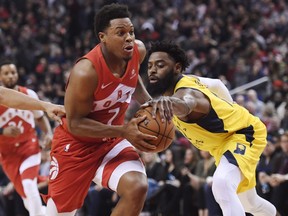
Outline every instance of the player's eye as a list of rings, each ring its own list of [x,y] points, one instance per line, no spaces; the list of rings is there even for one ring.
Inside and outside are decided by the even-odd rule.
[[[166,66],[162,63],[158,63],[157,66],[157,68],[164,68]]]
[[[125,33],[122,31],[118,32],[117,33],[118,36],[123,36]]]

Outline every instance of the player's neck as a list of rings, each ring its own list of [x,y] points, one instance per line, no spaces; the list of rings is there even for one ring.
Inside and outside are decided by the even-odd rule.
[[[101,46],[101,48],[102,54],[105,60],[106,64],[110,70],[112,74],[116,77],[123,77],[121,76],[125,73],[127,65],[127,61],[126,61],[122,59],[117,58],[117,57],[106,50],[105,47]]]

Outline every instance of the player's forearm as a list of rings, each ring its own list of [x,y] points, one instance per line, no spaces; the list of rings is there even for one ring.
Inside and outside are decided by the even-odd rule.
[[[184,117],[191,113],[194,109],[196,106],[196,100],[192,97],[187,96],[189,97],[184,96],[184,98],[182,99],[176,97],[172,97],[170,98],[173,104],[173,111],[174,115],[178,116],[179,117]]]
[[[0,87],[0,104],[6,106],[17,109],[28,110],[45,110],[45,102],[41,101],[38,100],[24,94],[11,89],[6,88],[4,87]]]
[[[123,133],[123,127],[119,125],[120,126],[115,126],[107,125],[97,121],[88,118],[76,119],[71,119],[67,118],[68,128],[69,132],[73,134],[73,135],[87,137],[95,138],[110,137],[110,138],[117,137],[122,137]]]

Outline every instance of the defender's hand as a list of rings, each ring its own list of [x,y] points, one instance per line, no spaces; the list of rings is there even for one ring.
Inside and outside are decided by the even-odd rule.
[[[149,106],[152,106],[152,117],[155,118],[156,118],[156,113],[158,109],[162,122],[164,122],[166,118],[169,122],[172,120],[173,116],[173,104],[170,98],[171,97],[167,97],[163,96],[156,99],[152,99],[143,104],[141,107],[142,108]]]

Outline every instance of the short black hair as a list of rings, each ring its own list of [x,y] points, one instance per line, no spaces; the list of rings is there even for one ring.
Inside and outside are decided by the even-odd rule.
[[[113,3],[109,5],[106,5],[100,9],[98,13],[96,15],[94,21],[94,32],[98,39],[98,34],[99,32],[103,32],[110,24],[110,20],[116,19],[119,18],[131,18],[131,14],[128,9],[127,5],[120,4],[116,3]]]
[[[5,65],[15,64],[12,60],[8,59],[1,59],[0,62],[0,70],[2,66]]]
[[[148,52],[148,58],[152,53],[157,52],[164,52],[168,54],[169,56],[175,60],[175,62],[180,63],[182,67],[182,71],[184,71],[189,65],[188,59],[186,54],[184,50],[179,47],[178,45],[171,41],[158,41],[150,43],[152,44]]]

